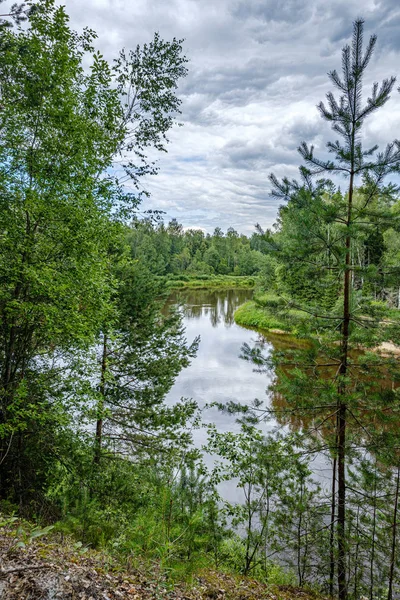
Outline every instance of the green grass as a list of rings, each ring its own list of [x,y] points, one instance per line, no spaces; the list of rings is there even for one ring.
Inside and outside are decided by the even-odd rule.
[[[256,294],[253,300],[244,304],[237,309],[234,315],[235,322],[239,325],[264,330],[278,330],[285,333],[295,335],[299,334],[299,330],[313,317],[304,311],[295,308],[285,309],[287,305],[287,299],[270,293],[264,293],[262,294]]]
[[[253,301],[249,301],[242,305],[235,311],[234,316],[235,322],[239,325],[267,330],[276,329],[289,333],[293,333],[294,331],[293,327],[281,319],[274,315],[265,308],[259,306]]]
[[[264,292],[265,293],[256,293],[254,297],[254,301],[258,306],[266,308],[274,309],[276,310],[285,306],[287,302],[285,298],[272,293],[268,293]]]
[[[399,321],[400,319],[400,310],[398,309],[392,308],[387,311],[387,318],[393,321]]]
[[[212,275],[191,276],[185,276],[178,278],[175,276],[167,281],[167,286],[171,289],[183,288],[198,289],[214,289],[223,288],[227,289],[238,288],[254,288],[257,281],[257,277],[253,276]]]

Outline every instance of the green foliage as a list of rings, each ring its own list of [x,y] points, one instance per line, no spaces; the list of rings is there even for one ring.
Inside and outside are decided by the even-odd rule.
[[[84,480],[77,481],[75,474],[60,465],[59,476],[49,492],[53,501],[59,502],[62,507],[62,518],[56,525],[56,530],[73,535],[85,544],[103,549],[119,559],[151,569],[156,560],[162,574],[170,580],[186,578],[195,570],[205,566],[220,564],[220,545],[226,534],[226,529],[217,507],[218,497],[202,466],[188,458],[183,458],[178,465],[171,453],[162,453],[157,457],[153,451],[153,458],[147,462],[131,463],[122,459],[104,463],[100,474],[89,460],[84,470]],[[88,457],[92,456],[91,446],[87,448]],[[76,456],[71,466],[77,468]]]
[[[256,277],[223,275],[204,275],[197,275],[192,277],[183,275],[178,275],[168,278],[167,284],[170,289],[181,287],[195,289],[217,289],[224,288],[228,289],[239,288],[253,288],[256,283]]]
[[[230,228],[225,236],[221,230],[211,235],[206,235],[200,230],[184,230],[174,219],[166,226],[162,222],[155,225],[149,218],[142,221],[134,221],[129,237],[133,257],[142,259],[153,274],[167,276],[169,280],[176,280],[178,275],[182,274],[180,280],[185,281],[185,275],[194,280],[201,280],[206,277],[215,275],[215,282],[223,281],[225,276],[232,275],[244,278],[257,275],[263,267],[267,259],[261,252],[250,247],[250,240],[244,235],[240,236],[236,231]]]
[[[13,550],[20,549],[26,549],[33,542],[39,538],[48,536],[50,532],[54,529],[53,525],[43,527],[38,525],[34,526],[28,522],[22,520],[15,517],[5,517],[2,513],[0,516],[0,531],[5,530],[10,531],[10,538],[7,550],[7,553],[12,554]]]
[[[124,258],[122,221],[136,209],[140,195],[127,194],[111,170],[115,156],[135,156],[137,161],[127,160],[124,170],[138,188],[139,176],[155,170],[146,153],[151,149],[165,150],[167,130],[173,125],[181,101],[176,97],[177,80],[187,73],[180,41],[165,42],[156,34],[152,42],[130,53],[123,52],[112,67],[93,47],[96,34],[87,28],[81,35],[70,29],[66,12],[52,0],[45,0],[26,12],[26,27],[0,28],[1,117],[0,126],[0,482],[2,497],[18,498],[21,508],[33,501],[32,510],[44,509],[45,490],[55,462],[63,452],[68,429],[79,429],[78,421],[87,418],[98,402],[99,390],[90,390],[95,371],[92,360],[101,331],[111,330],[130,319],[131,339],[142,349],[142,361],[134,373],[142,383],[151,379],[147,395],[153,390],[158,403],[187,357],[178,358],[183,341],[177,318],[160,320],[159,306],[154,299],[159,288],[137,268],[134,277],[139,287],[130,287],[130,315],[126,310],[127,290],[120,285],[123,278],[133,283],[132,266]],[[144,373],[152,336],[171,357],[170,363],[159,353],[157,366]],[[142,332],[140,340],[132,335],[134,321]],[[139,362],[139,353],[131,353],[130,360]],[[161,378],[161,367],[167,372]]]
[[[243,499],[235,503],[225,501],[225,510],[231,521],[242,533],[223,544],[221,551],[225,563],[245,574],[249,573],[270,583],[278,583],[279,578],[293,584],[296,570],[299,586],[311,581],[315,575],[314,539],[311,541],[311,523],[315,537],[323,521],[323,512],[319,508],[319,496],[321,489],[310,477],[311,472],[302,456],[296,448],[297,439],[273,434],[264,435],[253,425],[257,420],[257,412],[263,411],[261,403],[256,402],[253,410],[242,408],[240,433],[218,433],[214,427],[209,427],[209,441],[208,450],[222,459],[216,462],[212,475],[216,482],[234,480]],[[270,560],[272,556],[279,557],[279,561],[291,567],[285,572]],[[232,404],[228,409],[233,410]]]

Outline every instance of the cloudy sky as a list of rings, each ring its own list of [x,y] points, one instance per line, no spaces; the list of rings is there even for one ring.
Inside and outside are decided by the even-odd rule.
[[[396,0],[331,0],[176,0],[64,0],[73,26],[76,30],[88,25],[98,32],[98,46],[107,58],[113,58],[121,47],[129,48],[150,40],[157,30],[164,39],[185,38],[184,50],[189,60],[189,74],[180,87],[184,127],[175,129],[171,134],[168,154],[160,157],[158,175],[146,183],[151,195],[143,207],[165,210],[167,219],[175,217],[186,227],[199,227],[211,232],[218,225],[224,229],[231,226],[244,233],[251,234],[257,221],[264,227],[271,226],[276,216],[277,202],[270,197],[269,174],[295,176],[301,160],[296,148],[303,139],[323,150],[326,141],[332,137],[328,125],[321,120],[315,106],[331,88],[326,72],[341,66],[341,49],[351,38],[353,19],[364,17],[366,37],[377,32],[378,44],[366,78],[366,85],[393,74],[400,76],[400,6]],[[400,137],[400,94],[396,91],[387,105],[365,124],[366,141],[383,144],[395,137]]]

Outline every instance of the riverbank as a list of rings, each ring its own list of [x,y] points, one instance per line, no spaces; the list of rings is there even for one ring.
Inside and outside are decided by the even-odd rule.
[[[244,276],[222,275],[206,275],[192,276],[181,275],[177,276],[174,276],[167,280],[166,283],[167,288],[172,290],[181,288],[198,289],[226,289],[245,288],[250,289],[254,288],[257,282],[257,276]]]
[[[264,308],[257,305],[256,301],[248,301],[237,309],[234,314],[234,321],[239,325],[264,330],[283,335],[288,334],[293,334],[293,328]]]
[[[268,332],[280,336],[298,336],[302,325],[306,325],[308,320],[315,319],[314,316],[299,310],[291,309],[285,311],[285,316],[279,313],[279,307],[284,306],[284,302],[281,298],[270,295],[264,295],[247,302],[237,308],[234,314],[234,319],[235,323],[241,326]],[[383,342],[379,345],[370,349],[385,356],[395,355],[400,356],[400,346],[391,342]],[[400,318],[393,310],[391,318]],[[358,350],[366,350],[361,345]],[[272,309],[278,309],[276,312]]]
[[[235,311],[234,320],[239,325],[269,331],[273,333],[285,335],[297,335],[302,324],[310,320],[311,316],[304,312],[299,310],[287,308],[287,300],[273,294],[257,295],[250,301],[242,305]]]

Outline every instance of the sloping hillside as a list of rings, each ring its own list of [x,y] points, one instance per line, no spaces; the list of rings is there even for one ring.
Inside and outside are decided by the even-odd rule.
[[[270,587],[251,579],[210,570],[203,571],[193,578],[192,582],[171,587],[155,565],[151,572],[120,565],[107,554],[87,549],[82,545],[49,530],[30,526],[16,520],[11,522],[4,520],[0,532],[0,600],[132,600],[145,599],[158,600],[162,599],[181,600],[289,600],[293,599],[310,600],[323,599],[313,593],[285,586]]]

